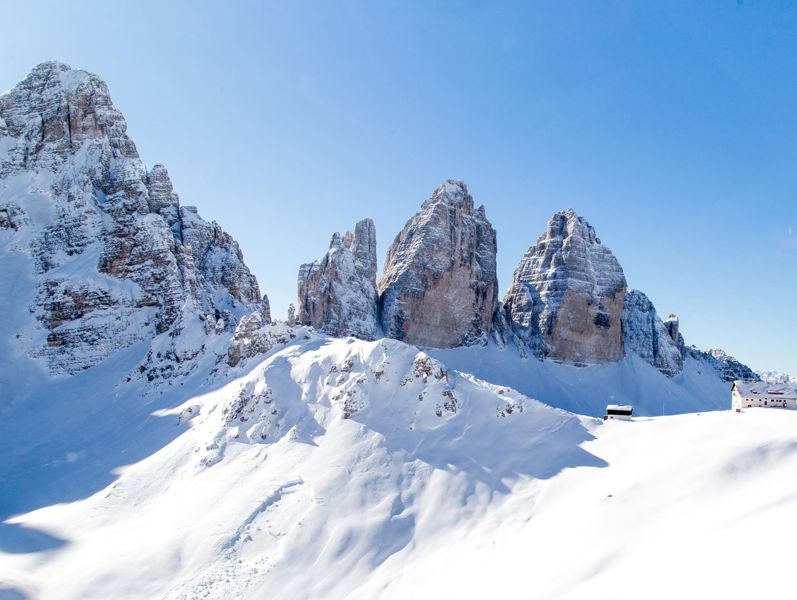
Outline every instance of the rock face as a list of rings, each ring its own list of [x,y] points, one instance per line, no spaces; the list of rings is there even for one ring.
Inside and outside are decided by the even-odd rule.
[[[616,361],[624,356],[621,319],[627,285],[622,269],[611,251],[599,241],[591,224],[571,210],[553,214],[545,232],[523,257],[514,274],[512,283],[503,301],[512,334],[521,347],[529,347],[536,355],[566,362],[590,364]]]
[[[159,164],[147,171],[127,133],[125,120],[112,103],[106,84],[96,76],[58,63],[43,63],[13,89],[0,97],[0,230],[12,233],[9,248],[31,256],[36,290],[30,309],[39,324],[19,334],[31,355],[44,357],[52,373],[74,373],[92,366],[114,352],[168,331],[173,341],[186,329],[203,328],[207,315],[231,332],[241,315],[264,310],[256,280],[244,264],[239,247],[217,224],[203,221],[192,208],[181,206],[165,168]],[[194,353],[185,346],[186,357]]]
[[[356,224],[354,233],[346,232],[342,237],[338,232],[333,235],[327,254],[320,260],[301,265],[298,277],[298,322],[303,325],[310,325],[333,336],[353,336],[367,340],[375,340],[377,333],[376,252],[376,236],[373,220],[365,219]]]
[[[653,304],[645,294],[636,290],[629,290],[625,297],[624,309],[622,315],[622,323],[624,346],[627,353],[631,352],[639,356],[668,376],[673,376],[681,372],[683,368],[682,342],[679,337],[677,316],[671,315],[665,323],[660,319]]]
[[[483,342],[491,330],[493,317],[497,306],[496,234],[486,217],[484,207],[474,208],[474,203],[463,181],[448,180],[440,186],[407,223],[388,250],[384,272],[378,284],[381,325],[386,336],[427,347],[446,348]]]
[[[234,367],[245,360],[267,352],[275,346],[288,343],[297,337],[297,333],[307,337],[306,332],[282,322],[278,323],[268,323],[262,313],[256,312],[242,317],[234,332],[228,351],[227,361],[230,366]]]
[[[705,351],[699,349],[696,347],[692,346],[687,349],[688,356],[703,362],[715,370],[722,379],[727,382],[732,382],[736,380],[745,380],[760,381],[761,377],[749,367],[723,351],[723,350],[716,348],[709,349]]]

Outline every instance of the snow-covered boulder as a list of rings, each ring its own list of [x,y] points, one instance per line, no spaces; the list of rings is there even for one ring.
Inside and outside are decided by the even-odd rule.
[[[379,283],[381,323],[386,336],[422,346],[444,348],[481,343],[491,331],[493,317],[497,306],[496,233],[487,218],[483,206],[476,208],[464,182],[448,180],[441,185],[406,224],[388,250],[384,271]]]
[[[180,336],[203,326],[200,320],[210,313],[232,330],[241,316],[264,308],[256,281],[244,263],[239,247],[217,224],[204,221],[192,210],[181,206],[165,168],[158,164],[148,173],[127,133],[124,118],[113,105],[106,84],[97,76],[54,62],[38,65],[26,79],[0,98],[0,231],[8,251],[30,257],[28,280],[32,282],[30,311],[36,319],[22,327],[16,338],[30,355],[44,358],[51,373],[75,373],[90,367],[120,350],[167,332],[169,336],[151,356],[173,354],[178,361],[192,357],[204,346],[201,338]]]
[[[377,334],[376,251],[376,239],[374,223],[371,219],[365,219],[356,224],[354,233],[348,231],[342,236],[338,233],[333,234],[327,254],[321,260],[301,265],[298,277],[298,319],[301,324],[308,325],[334,336],[353,336],[367,340],[374,340]]]
[[[588,364],[612,362],[624,357],[621,318],[627,286],[623,270],[609,248],[603,245],[590,224],[572,210],[553,214],[546,231],[526,253],[515,271],[511,285],[503,301],[513,334],[520,345],[530,348],[536,355],[566,362]]]

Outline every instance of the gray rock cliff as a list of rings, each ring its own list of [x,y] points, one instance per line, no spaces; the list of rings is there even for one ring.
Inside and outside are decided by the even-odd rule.
[[[377,337],[376,248],[376,237],[374,224],[371,219],[365,219],[356,224],[354,233],[346,232],[342,237],[338,232],[333,235],[327,254],[321,259],[314,262],[301,265],[298,277],[298,322],[303,325],[309,325],[330,335],[337,336],[353,336],[371,341]]]
[[[611,251],[601,243],[590,223],[570,210],[553,214],[545,232],[524,256],[515,271],[511,285],[503,300],[504,309],[512,334],[520,347],[529,349],[538,356],[578,364],[606,363],[621,359],[624,355],[621,319],[627,285],[622,269]]]
[[[672,376],[681,372],[683,368],[682,344],[679,339],[677,316],[670,315],[665,323],[659,317],[653,304],[645,294],[636,290],[629,290],[626,295],[622,317],[622,323],[625,351],[634,353],[668,376]]]
[[[238,244],[216,224],[203,221],[194,210],[180,205],[165,167],[158,165],[147,171],[132,140],[127,136],[125,119],[112,103],[106,84],[97,76],[54,62],[38,65],[25,80],[0,97],[0,231],[10,235],[8,248],[30,257],[35,291],[30,308],[36,323],[17,336],[31,356],[44,358],[52,373],[74,373],[90,367],[119,350],[169,331],[171,351],[177,361],[196,355],[195,343],[177,343],[182,333],[204,325],[207,314],[231,331],[242,315],[258,310],[267,319],[256,280],[245,265]]]

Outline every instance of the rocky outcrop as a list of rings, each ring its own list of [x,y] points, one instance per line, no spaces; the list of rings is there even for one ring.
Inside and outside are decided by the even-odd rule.
[[[227,359],[228,364],[234,367],[247,359],[266,353],[276,346],[286,344],[300,335],[304,337],[309,337],[305,330],[291,326],[284,322],[268,322],[260,312],[255,312],[242,318],[235,330],[229,347]]]
[[[193,209],[181,206],[165,167],[157,165],[147,172],[132,140],[127,136],[125,119],[113,105],[106,84],[96,76],[58,63],[43,63],[11,91],[0,97],[0,226],[14,233],[13,249],[31,255],[36,289],[31,310],[39,323],[17,336],[31,355],[45,358],[52,373],[73,373],[90,367],[114,352],[166,332],[177,360],[195,355],[192,344],[177,344],[182,332],[192,328],[208,314],[232,331],[240,317],[256,310],[264,314],[257,282],[245,265],[238,245],[216,224],[202,220]]]
[[[725,382],[732,382],[736,380],[745,380],[760,381],[761,377],[749,367],[726,353],[722,349],[714,348],[704,351],[694,346],[690,346],[686,351],[689,356],[707,365],[715,371]]]
[[[570,210],[553,214],[545,232],[523,257],[514,274],[512,282],[503,302],[512,335],[522,348],[529,348],[538,356],[578,364],[605,363],[621,359],[624,355],[621,319],[627,285],[622,269],[611,251],[601,243],[590,223]]]
[[[333,336],[353,336],[371,341],[377,336],[376,249],[376,239],[374,223],[371,219],[365,219],[356,224],[354,233],[347,232],[342,236],[338,233],[333,234],[327,254],[321,260],[301,265],[298,277],[298,320],[300,324],[311,326]]]
[[[645,294],[636,290],[629,290],[625,297],[622,324],[624,346],[627,353],[634,353],[668,376],[673,376],[681,372],[683,367],[682,349],[679,340],[678,319],[672,314],[665,323],[660,319],[653,304]]]
[[[496,233],[487,219],[483,205],[475,209],[473,199],[462,181],[448,180],[440,186],[407,223],[388,250],[384,272],[378,284],[381,325],[386,336],[427,347],[446,348],[483,342],[491,330],[493,317],[497,306]]]

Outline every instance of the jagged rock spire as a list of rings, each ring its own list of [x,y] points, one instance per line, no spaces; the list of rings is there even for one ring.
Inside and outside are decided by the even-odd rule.
[[[310,325],[331,335],[338,336],[350,335],[369,340],[375,339],[377,334],[376,255],[376,234],[372,219],[364,219],[356,224],[354,233],[348,231],[342,236],[338,233],[334,233],[327,253],[321,260],[301,265],[298,278],[298,319],[301,324]]]
[[[381,322],[385,335],[423,346],[444,348],[481,342],[490,333],[497,300],[496,253],[496,233],[487,219],[484,207],[474,208],[474,202],[463,181],[448,180],[441,185],[406,224],[388,250],[384,272],[378,284]]]

